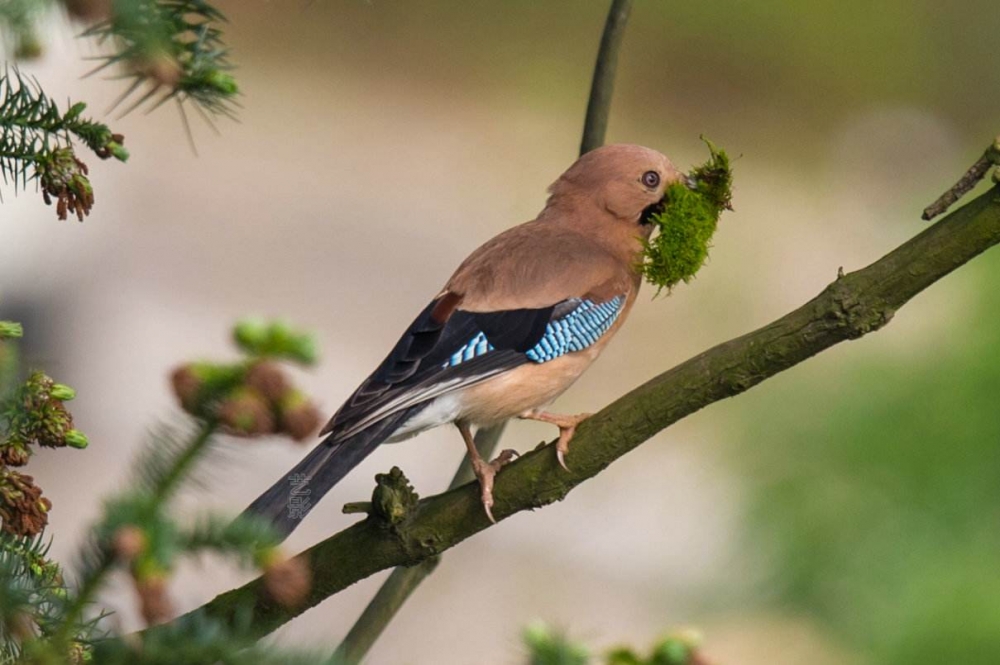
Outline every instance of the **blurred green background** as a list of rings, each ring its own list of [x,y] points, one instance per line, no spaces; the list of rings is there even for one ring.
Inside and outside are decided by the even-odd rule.
[[[58,223],[33,195],[5,196],[0,213],[0,317],[24,320],[32,358],[80,393],[74,413],[94,444],[67,469],[59,456],[39,456],[32,470],[53,500],[54,553],[68,559],[105,493],[117,487],[146,428],[174,409],[165,375],[180,360],[225,355],[231,321],[248,314],[281,315],[317,331],[324,357],[320,370],[301,379],[332,413],[468,252],[499,231],[536,215],[550,183],[574,160],[606,2],[513,0],[221,2],[244,96],[240,124],[220,123],[220,137],[195,122],[195,158],[171,109],[109,121],[134,155],[128,164],[93,164],[97,205],[85,224]],[[537,616],[594,645],[647,644],[668,628],[693,623],[707,633],[708,653],[724,664],[996,663],[1000,647],[1000,336],[996,323],[1000,258],[990,253],[920,295],[877,335],[839,346],[738,398],[704,410],[660,435],[556,506],[510,520],[451,551],[372,651],[370,663],[519,663],[519,628]],[[971,163],[1000,129],[996,6],[993,2],[635,2],[621,58],[608,139],[660,148],[682,168],[703,161],[702,132],[736,156],[735,212],[723,218],[709,265],[669,298],[642,297],[627,327],[597,365],[556,406],[567,412],[592,411],[649,377],[721,341],[767,323],[820,291],[838,272],[864,266],[925,227],[918,213]],[[424,495],[444,488],[463,450],[455,432],[443,430],[377,452],[332,493],[290,543],[300,548],[351,522],[338,508],[369,493],[373,474],[398,463]],[[235,450],[205,491],[186,497],[191,512],[208,503],[237,512],[304,452],[276,444]],[[97,47],[72,39],[73,28],[53,19],[46,56],[26,66],[58,100],[70,95],[106,109],[121,90],[119,83],[79,78]],[[278,641],[336,644],[381,581],[381,575],[345,591],[279,633]],[[181,608],[193,607],[242,579],[241,573],[208,561],[181,574],[175,593]],[[553,433],[543,425],[516,423],[505,444],[525,450]],[[136,621],[126,585],[107,598],[126,626]]]

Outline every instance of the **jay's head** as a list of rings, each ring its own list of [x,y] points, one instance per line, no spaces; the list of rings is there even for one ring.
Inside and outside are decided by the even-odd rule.
[[[550,205],[578,208],[578,212],[586,213],[588,208],[610,215],[616,223],[635,232],[637,226],[642,235],[648,236],[653,229],[648,217],[662,205],[666,188],[673,183],[686,181],[686,177],[676,169],[667,157],[657,151],[637,145],[613,144],[595,149],[583,155],[550,187]]]

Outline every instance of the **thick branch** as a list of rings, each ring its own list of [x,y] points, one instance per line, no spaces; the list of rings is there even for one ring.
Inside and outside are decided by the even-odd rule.
[[[1000,241],[1000,191],[995,187],[866,268],[838,278],[811,301],[765,327],[715,347],[658,376],[619,399],[582,424],[575,436],[569,472],[558,467],[551,445],[528,453],[506,468],[498,478],[493,515],[500,519],[563,499],[570,490],[668,426],[710,404],[738,394],[768,378],[840,342],[856,338],[883,327],[900,307],[928,286]],[[363,520],[307,550],[315,581],[305,605],[293,612],[264,599],[260,578],[222,595],[201,608],[208,614],[232,621],[239,608],[252,607],[254,629],[262,636],[346,587],[381,570],[400,565],[414,565],[435,556],[491,525],[481,509],[478,487],[469,485],[422,500],[409,521],[391,530],[372,519]]]

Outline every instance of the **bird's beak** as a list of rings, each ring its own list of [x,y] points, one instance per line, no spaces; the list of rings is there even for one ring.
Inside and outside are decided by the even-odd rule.
[[[686,175],[682,177],[684,183],[687,188],[693,191],[697,191],[698,187],[698,182],[692,177]]]

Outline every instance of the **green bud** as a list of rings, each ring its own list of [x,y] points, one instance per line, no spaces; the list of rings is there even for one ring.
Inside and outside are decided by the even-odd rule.
[[[84,449],[89,445],[89,441],[85,434],[76,429],[67,430],[65,437],[65,442],[67,446],[79,449]]]
[[[151,554],[147,552],[137,557],[133,563],[132,570],[134,577],[139,580],[145,580],[164,577],[166,573],[166,567]]]
[[[643,665],[643,660],[635,652],[628,648],[624,647],[620,647],[609,653],[607,657],[607,665]]]
[[[126,148],[117,142],[112,141],[106,144],[106,148],[110,154],[120,161],[125,162],[130,158],[130,154]]]
[[[254,566],[262,570],[268,568],[281,558],[282,555],[279,547],[274,545],[266,545],[256,549],[253,555]]]
[[[86,103],[82,102],[78,102],[71,107],[66,114],[65,118],[67,121],[71,121],[77,119],[82,113],[86,108]]]
[[[256,353],[256,350],[265,344],[269,335],[267,324],[263,320],[257,319],[247,319],[237,323],[234,329],[234,339],[236,343],[240,348],[249,353]]]
[[[235,95],[238,91],[238,86],[233,76],[217,70],[209,72],[206,80],[209,86],[218,92],[226,96]]]
[[[293,330],[288,324],[280,321],[268,324],[256,319],[242,321],[234,328],[234,339],[243,351],[252,356],[277,358],[295,361],[307,365],[315,364],[319,356],[314,341],[310,335]]]
[[[23,326],[19,323],[8,321],[0,321],[0,339],[4,339],[21,338],[23,335]]]
[[[52,385],[50,393],[51,397],[64,402],[73,400],[76,396],[75,390],[64,384],[59,384],[57,383]]]
[[[655,650],[652,661],[655,665],[686,665],[690,659],[692,654],[692,646],[681,639],[670,637],[659,644]]]
[[[313,339],[307,334],[295,332],[287,323],[279,321],[271,324],[268,354],[297,361],[305,365],[313,365],[317,360],[318,354]]]
[[[41,56],[43,52],[43,47],[41,42],[33,31],[24,31],[18,36],[14,56],[19,59],[35,59]]]
[[[523,638],[526,644],[533,649],[547,646],[552,643],[553,639],[549,628],[544,622],[538,621],[534,621],[525,628],[523,634]]]
[[[304,365],[314,365],[318,360],[318,352],[314,340],[309,335],[301,335],[289,340],[287,350],[287,354],[290,359],[296,360]]]
[[[78,196],[92,196],[93,192],[92,185],[87,177],[81,173],[77,173],[72,175],[69,182],[70,186]]]

